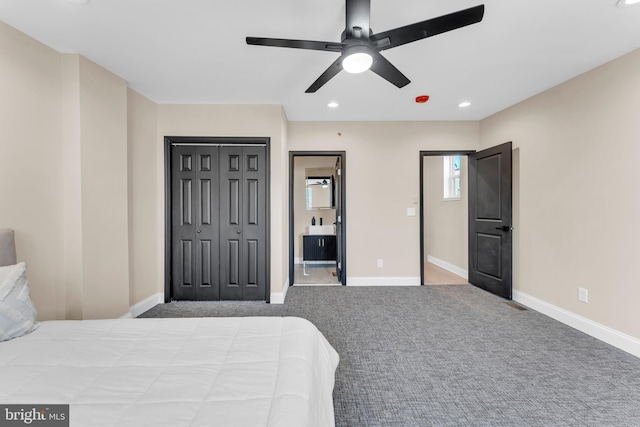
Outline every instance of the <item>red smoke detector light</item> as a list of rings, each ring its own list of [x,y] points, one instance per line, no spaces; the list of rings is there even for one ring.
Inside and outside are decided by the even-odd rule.
[[[429,100],[429,96],[427,95],[416,96],[415,101],[417,103],[421,103],[419,104],[425,103]]]

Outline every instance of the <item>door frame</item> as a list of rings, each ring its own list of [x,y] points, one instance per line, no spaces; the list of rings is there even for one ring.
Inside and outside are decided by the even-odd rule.
[[[476,153],[476,150],[430,150],[424,151],[420,150],[420,170],[419,174],[420,178],[419,189],[420,193],[419,197],[419,201],[420,241],[420,282],[421,286],[425,286],[425,275],[424,271],[425,265],[425,251],[424,230],[425,226],[424,222],[425,218],[424,213],[424,158],[430,156],[452,156],[457,155],[464,156],[468,156],[473,153]],[[467,178],[467,186],[468,184],[468,176]]]
[[[342,263],[342,276],[341,285],[347,286],[346,243],[346,172],[346,151],[290,151],[289,154],[289,277],[288,282],[291,287],[294,283],[294,251],[295,247],[294,212],[294,161],[295,157],[340,157],[341,161],[341,179],[340,198],[337,202],[341,204],[342,212],[341,225],[341,238],[339,243],[342,247],[341,256],[341,260],[335,260]]]
[[[271,256],[270,245],[271,229],[270,206],[271,202],[270,187],[271,172],[270,167],[270,137],[204,137],[182,136],[164,136],[164,166],[165,184],[164,188],[165,210],[164,239],[164,299],[165,303],[171,302],[172,298],[171,292],[172,262],[172,211],[171,182],[172,178],[171,169],[171,145],[176,144],[228,146],[251,145],[264,145],[266,154],[266,246],[266,274],[265,293],[266,302],[270,303],[270,272],[271,268],[270,261]]]

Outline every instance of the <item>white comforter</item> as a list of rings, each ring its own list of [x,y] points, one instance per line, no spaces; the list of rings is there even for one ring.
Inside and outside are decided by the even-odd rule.
[[[0,343],[0,404],[70,404],[70,426],[84,427],[93,426],[252,426],[334,426],[332,393],[338,355],[320,332],[308,321],[297,318],[248,317],[236,318],[149,319],[69,321],[45,321],[33,332],[20,338]]]

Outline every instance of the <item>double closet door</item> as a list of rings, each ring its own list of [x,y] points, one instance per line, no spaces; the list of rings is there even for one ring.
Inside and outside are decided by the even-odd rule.
[[[171,195],[172,205],[171,256],[171,299],[178,300],[266,300],[267,267],[266,263],[267,225],[266,146],[218,146],[204,145],[175,145],[171,147]]]

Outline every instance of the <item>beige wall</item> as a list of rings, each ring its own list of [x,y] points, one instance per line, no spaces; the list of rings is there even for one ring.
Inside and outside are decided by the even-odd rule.
[[[359,283],[373,282],[380,283],[377,279],[387,277],[392,282],[397,278],[403,278],[419,284],[420,268],[419,249],[419,178],[420,150],[433,150],[454,149],[463,150],[476,149],[478,144],[479,122],[293,122],[289,124],[288,148],[293,151],[314,150],[346,150],[345,180],[346,188],[346,234],[347,276]],[[406,216],[409,207],[416,208],[416,217]],[[383,259],[383,268],[377,268],[377,259]]]
[[[161,275],[160,264],[162,253],[159,249],[158,235],[157,230],[159,226],[157,182],[162,179],[162,174],[159,178],[156,162],[160,160],[157,150],[158,141],[157,130],[157,105],[129,88],[127,93],[128,131],[128,177],[129,231],[129,304],[133,305],[156,293],[163,292],[164,274]]]
[[[333,156],[329,157],[315,156],[298,156],[294,158],[294,258],[302,258],[303,254],[302,248],[303,242],[302,236],[308,233],[308,227],[311,223],[313,217],[316,217],[316,225],[320,225],[319,218],[323,217],[323,225],[332,225],[336,220],[336,209],[319,209],[307,210],[306,203],[306,169],[326,168],[326,173],[322,174],[324,176],[334,176],[337,157]]]
[[[519,189],[513,214],[516,222],[514,254],[519,267],[514,279],[514,289],[629,335],[640,338],[640,286],[635,266],[640,238],[640,201],[635,163],[640,156],[640,49],[593,70],[482,121],[481,126],[481,145],[485,147],[512,140],[519,160]],[[589,300],[587,304],[577,301],[577,287],[589,289]]]
[[[40,319],[64,317],[65,301],[63,254],[61,243],[63,235],[62,174],[62,116],[61,59],[58,53],[0,22],[0,150],[0,228],[15,228],[18,260],[27,262],[27,275],[34,302],[38,310]]]
[[[467,169],[468,159],[464,154],[461,158],[461,196],[459,200],[444,200],[444,173],[443,156],[424,156],[424,206],[425,262],[427,256],[431,256],[464,270],[468,270],[468,196]]]
[[[0,87],[2,95],[0,103],[0,127],[4,134],[0,141],[0,225],[16,229],[18,259],[28,262],[28,278],[39,319],[114,317],[126,314],[129,306],[127,215],[126,82],[79,55],[62,55],[0,22]]]
[[[271,293],[281,293],[288,278],[288,248],[287,244],[288,216],[288,162],[286,134],[286,117],[281,106],[269,105],[158,105],[158,123],[156,151],[156,164],[152,165],[144,161],[132,164],[134,168],[147,168],[155,165],[157,179],[154,188],[146,188],[142,191],[155,191],[157,200],[156,209],[160,214],[156,228],[156,237],[159,249],[164,247],[164,156],[163,149],[165,136],[216,136],[239,137],[270,137],[270,164],[271,168],[270,187],[271,227],[270,231],[271,245]],[[164,253],[161,251],[158,265],[164,268]],[[164,277],[164,270],[158,272],[158,277]],[[158,292],[162,290],[159,283]]]
[[[80,57],[80,102],[82,229],[83,303],[83,318],[107,318],[120,316],[128,312],[129,304],[128,221],[127,180],[127,89],[125,81],[83,57]]]
[[[63,318],[70,319],[83,319],[83,275],[82,232],[82,184],[81,147],[82,143],[81,132],[80,83],[80,56],[76,54],[63,54],[62,59],[62,102],[63,176],[63,196],[62,200],[64,212],[63,247],[64,261],[63,259],[66,303]]]

